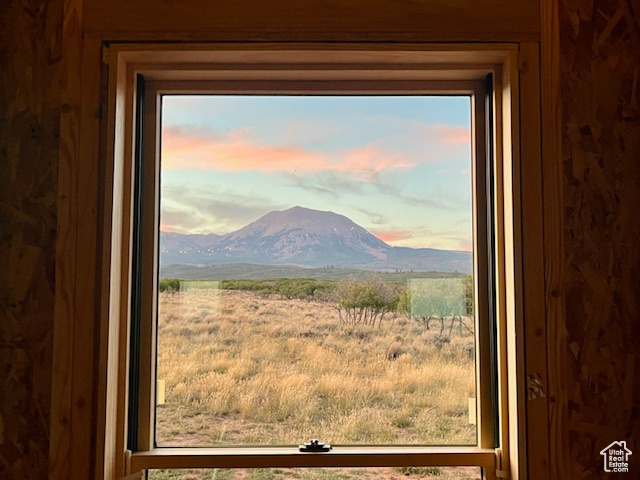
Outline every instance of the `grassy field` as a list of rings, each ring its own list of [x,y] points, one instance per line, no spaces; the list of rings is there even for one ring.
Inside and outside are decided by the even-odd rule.
[[[352,278],[362,279],[371,276],[372,271],[352,268],[309,268],[281,265],[234,264],[209,265],[170,264],[161,266],[160,278],[179,278],[185,280],[207,280],[244,279],[262,279],[271,277],[292,278],[312,278],[320,280],[340,280]],[[375,272],[386,282],[405,282],[409,279],[422,278],[460,278],[466,275],[461,273],[422,272],[405,271],[395,271]]]
[[[335,309],[328,303],[266,296],[254,292],[206,289],[196,289],[173,293],[161,293],[159,302],[158,378],[166,381],[166,403],[157,408],[157,442],[159,446],[263,445],[294,445],[315,437],[332,444],[428,444],[433,445],[476,444],[475,426],[468,424],[468,397],[475,397],[473,338],[469,332],[456,330],[449,342],[441,342],[437,330],[429,330],[402,315],[389,313],[381,327],[341,324]],[[405,473],[388,468],[387,477],[329,471],[332,477],[309,470],[277,476],[271,471],[243,473],[209,472],[204,476],[183,476],[192,474],[157,473],[154,478],[322,479],[327,478],[406,478]],[[478,476],[453,476],[442,469],[417,469],[411,475],[458,479]]]

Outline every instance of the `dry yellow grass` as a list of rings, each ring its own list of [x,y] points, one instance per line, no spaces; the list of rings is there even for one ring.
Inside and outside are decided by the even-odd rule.
[[[159,307],[158,378],[166,380],[166,404],[157,408],[157,443],[162,446],[198,446],[222,444],[298,444],[312,437],[334,444],[475,444],[475,427],[468,424],[468,397],[475,396],[474,365],[467,346],[473,341],[471,335],[454,337],[450,344],[436,345],[433,331],[423,331],[419,325],[403,317],[389,318],[381,328],[343,325],[339,323],[335,310],[325,303],[264,297],[248,292],[210,289],[161,294]]]
[[[475,427],[467,423],[467,399],[475,393],[473,361],[469,354],[470,335],[454,337],[451,343],[439,346],[434,341],[436,331],[424,332],[419,325],[403,317],[389,318],[381,328],[348,326],[339,323],[335,309],[324,303],[263,297],[249,292],[212,290],[161,293],[159,307],[158,378],[166,380],[166,403],[157,409],[157,443],[164,446],[200,446],[222,444],[297,444],[313,436],[334,444],[475,444]],[[479,468],[358,468],[354,469],[283,469],[158,471],[150,473],[149,479],[220,480],[398,480],[405,478],[435,478],[443,480],[471,480],[480,478]]]

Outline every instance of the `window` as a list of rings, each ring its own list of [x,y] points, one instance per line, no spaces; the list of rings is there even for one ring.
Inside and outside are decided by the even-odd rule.
[[[121,293],[111,297],[117,306],[119,365],[118,388],[128,394],[112,402],[119,413],[116,438],[123,450],[131,450],[127,470],[198,468],[371,467],[482,467],[484,478],[494,478],[508,444],[508,421],[507,372],[517,367],[506,362],[506,312],[503,305],[510,293],[500,272],[505,263],[505,207],[511,207],[502,184],[503,163],[512,162],[501,146],[505,115],[513,100],[507,87],[513,60],[513,50],[474,49],[467,51],[453,47],[389,49],[327,47],[323,49],[191,49],[187,46],[153,50],[129,47],[113,50],[111,133],[114,137],[114,214],[112,275]],[[156,408],[164,393],[165,359],[185,355],[166,333],[184,328],[182,339],[194,334],[190,325],[166,325],[170,308],[185,308],[185,296],[207,298],[202,315],[241,308],[239,298],[254,299],[245,290],[269,287],[277,295],[297,297],[300,283],[276,279],[302,275],[274,269],[240,286],[229,280],[244,280],[237,270],[224,278],[217,274],[210,282],[184,283],[178,296],[158,295],[160,289],[172,288],[168,278],[188,278],[192,273],[158,274],[159,260],[178,254],[218,260],[230,257],[216,248],[238,251],[238,243],[202,243],[203,250],[171,247],[161,235],[160,222],[168,223],[170,195],[171,174],[162,170],[160,155],[183,139],[168,138],[166,106],[207,94],[200,102],[247,102],[234,110],[246,112],[257,102],[273,102],[272,107],[295,109],[294,102],[363,103],[382,112],[405,102],[417,112],[421,102],[453,96],[465,104],[472,138],[468,174],[470,198],[469,217],[474,254],[470,272],[449,267],[449,279],[432,278],[405,263],[406,274],[400,264],[377,264],[378,275],[344,282],[342,297],[326,299],[325,308],[335,308],[338,321],[356,323],[351,314],[376,325],[399,314],[399,299],[405,295],[405,324],[416,327],[429,321],[424,305],[436,285],[448,291],[459,289],[464,304],[434,316],[451,331],[455,326],[460,337],[473,330],[477,344],[473,351],[474,392],[467,392],[465,416],[457,405],[457,420],[464,416],[466,433],[449,441],[446,435],[433,442],[418,434],[412,437],[336,434],[336,447],[327,454],[303,454],[295,448],[304,429],[289,437],[287,431],[264,440],[266,428],[257,436],[224,442],[227,425],[217,430],[219,438],[211,440],[212,429],[206,428],[210,441],[176,442],[168,433],[172,418],[185,418],[165,407]],[[345,300],[349,289],[362,289],[364,284],[382,298],[381,289],[387,289],[392,307],[350,313],[347,308],[358,308]],[[340,265],[335,255],[321,265],[300,262],[306,267],[323,268],[326,282],[314,277],[307,281],[317,300],[334,292],[338,283],[334,270],[355,265]],[[237,329],[234,337],[220,337],[221,319],[217,325],[203,322],[200,333],[231,347],[249,335]],[[240,356],[225,358],[218,349],[215,364],[200,370],[203,377],[222,376]],[[208,425],[240,408],[212,397],[207,409],[218,412],[205,418]],[[260,404],[273,405],[273,398],[260,399],[251,394],[242,399],[256,416],[266,415]],[[292,403],[270,412],[271,427],[284,417],[290,418],[300,404]],[[398,365],[405,338],[398,337],[397,348],[390,344],[385,367]],[[259,358],[235,366],[245,388]],[[319,210],[294,204],[281,206],[290,214],[318,215]],[[379,282],[381,274],[390,276],[404,273],[412,282]],[[396,426],[416,421],[415,412],[405,415],[396,411]],[[289,338],[320,335],[315,329],[279,336]],[[384,182],[359,184],[361,189],[381,192]],[[313,423],[329,419],[311,415],[303,422],[311,426],[308,437],[314,436]],[[374,328],[350,330],[353,336],[379,335]],[[387,420],[389,412],[377,413],[361,400],[367,415],[379,415]],[[469,434],[467,408],[479,426]],[[466,274],[473,272],[472,295],[466,293]],[[295,388],[277,392],[278,399],[288,400]],[[232,263],[258,263],[249,254]],[[283,366],[274,362],[270,368],[276,379]],[[253,191],[257,199],[267,199],[269,190]],[[225,176],[228,185],[241,180],[241,175]],[[281,315],[272,304],[257,307],[275,310],[265,316]],[[333,391],[328,379],[323,394],[329,399]],[[303,185],[304,179],[290,174],[289,181]],[[295,375],[306,391],[310,380]],[[347,218],[345,225],[358,230],[359,226]],[[346,177],[332,176],[333,186]],[[396,395],[405,398],[414,386]],[[354,395],[355,390],[340,390],[345,396]],[[307,203],[319,202],[309,193]],[[178,443],[189,445],[185,448],[170,448]],[[319,222],[329,224],[331,219],[325,216]],[[318,349],[319,361],[327,350]],[[231,231],[206,232],[231,235]],[[353,250],[341,258],[353,258]],[[353,419],[358,427],[363,416]],[[286,342],[275,347],[286,350]]]
[[[156,446],[287,445],[317,437],[330,444],[476,445],[475,325],[473,284],[472,169],[471,138],[471,96],[429,95],[165,95],[161,97],[159,277],[156,380],[164,400],[155,407]],[[479,242],[480,258],[486,256],[484,242]]]

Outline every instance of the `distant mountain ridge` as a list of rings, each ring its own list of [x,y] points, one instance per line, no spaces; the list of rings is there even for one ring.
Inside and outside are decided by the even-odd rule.
[[[387,244],[345,216],[329,211],[319,211],[297,206],[283,211],[273,211],[240,229],[225,235],[196,235],[160,232],[160,265],[179,264],[206,265],[240,263],[270,265],[290,265],[304,267],[322,267],[329,266],[384,271],[407,270],[472,273],[472,254],[468,252],[422,248],[394,247]]]
[[[217,241],[222,236],[215,234],[183,234],[171,232],[161,232],[160,241],[161,249],[168,251],[179,252],[197,249],[207,248],[217,242]]]

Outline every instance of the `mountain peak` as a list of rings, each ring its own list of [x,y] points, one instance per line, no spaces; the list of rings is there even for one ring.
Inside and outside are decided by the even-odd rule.
[[[294,216],[303,218],[314,217],[328,217],[332,216],[346,218],[345,216],[338,214],[328,210],[320,210],[312,209],[307,207],[299,206],[294,206],[287,209],[278,211],[272,211],[265,215],[265,218],[267,215],[282,216]]]
[[[248,226],[255,225],[264,225],[269,224],[269,231],[279,230],[287,227],[309,229],[315,233],[335,231],[350,231],[358,229],[364,232],[367,231],[345,216],[329,211],[316,210],[299,206],[295,206],[288,209],[280,211],[273,211],[260,218]]]
[[[330,211],[315,210],[299,206],[295,206],[285,210],[270,212],[243,228],[224,236],[218,246],[228,252],[233,252],[234,257],[240,254],[256,258],[273,259],[279,263],[286,263],[302,265],[360,263],[376,259],[386,259],[387,251],[391,247],[348,218]]]
[[[313,238],[323,237],[325,241],[329,236],[335,240],[339,238],[346,244],[363,242],[377,249],[391,248],[385,243],[345,216],[330,211],[314,210],[310,208],[296,206],[283,210],[270,212],[243,228],[226,236],[230,238],[243,238],[257,236],[264,237],[287,236],[287,243],[292,243],[293,238],[305,239],[304,243],[313,242]],[[294,243],[300,243],[299,239]]]
[[[333,212],[325,211],[321,211],[297,205],[281,211],[282,212],[327,212],[331,213]]]

